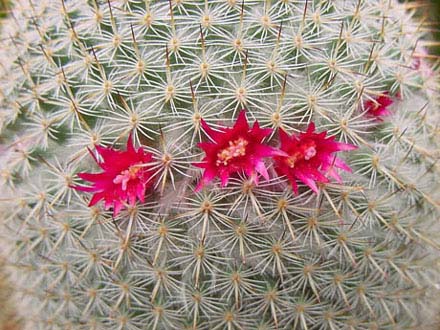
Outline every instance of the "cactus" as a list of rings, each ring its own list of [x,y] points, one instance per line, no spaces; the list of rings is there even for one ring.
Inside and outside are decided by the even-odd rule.
[[[1,199],[1,245],[8,262],[23,319],[29,329],[244,329],[411,329],[432,326],[438,292],[439,206],[438,71],[429,54],[430,38],[426,22],[418,14],[418,5],[389,0],[212,0],[108,0],[16,0],[1,25],[0,57]],[[217,172],[211,169],[229,166],[234,157],[244,157],[249,141],[265,150],[251,163]],[[220,144],[214,134],[252,134],[254,140],[230,140],[230,145],[209,156],[210,150]]]

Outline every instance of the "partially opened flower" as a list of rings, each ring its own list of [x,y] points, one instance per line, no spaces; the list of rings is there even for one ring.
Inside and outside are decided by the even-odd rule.
[[[74,186],[73,188],[77,190],[94,193],[90,201],[89,206],[93,206],[101,200],[104,200],[105,209],[109,209],[113,205],[113,215],[116,216],[127,203],[131,206],[135,205],[137,199],[144,203],[146,190],[153,185],[152,179],[153,173],[151,170],[152,154],[140,148],[136,150],[133,145],[131,135],[127,142],[127,147],[126,151],[96,146],[96,150],[101,157],[102,161],[98,159],[92,154],[96,162],[104,172],[98,173],[79,173],[78,175],[81,179],[92,182],[92,186]]]
[[[414,52],[412,55],[413,58],[411,64],[411,68],[420,72],[423,78],[427,78],[432,76],[434,75],[434,71],[428,60],[430,56],[428,50],[424,47],[419,44],[418,43],[415,49],[414,48]]]
[[[196,188],[196,191],[201,189],[204,185],[210,182],[216,177],[220,178],[222,187],[226,186],[231,176],[235,173],[244,173],[248,176],[257,184],[258,182],[258,174],[262,175],[267,181],[269,177],[263,158],[273,156],[281,153],[275,149],[263,143],[264,138],[271,134],[272,129],[262,129],[256,121],[251,129],[246,118],[245,110],[240,113],[233,127],[231,128],[225,127],[218,131],[212,129],[205,121],[201,121],[203,130],[209,135],[212,142],[207,142],[199,143],[198,146],[203,149],[206,155],[200,163],[193,164],[205,170],[201,180]]]
[[[334,141],[334,137],[326,137],[327,132],[315,133],[315,124],[312,122],[305,133],[300,133],[298,137],[294,135],[290,136],[282,129],[279,130],[281,146],[280,147],[281,151],[285,152],[286,156],[278,156],[274,157],[275,163],[275,169],[279,175],[285,175],[289,180],[293,189],[297,194],[298,189],[296,180],[299,180],[311,188],[313,191],[318,192],[317,182],[325,183],[329,182],[328,176],[333,177],[336,181],[341,182],[341,179],[336,170],[337,168],[351,172],[351,170],[345,162],[334,155],[335,152],[352,150],[358,148],[353,145]]]
[[[382,121],[382,117],[388,116],[392,113],[391,112],[388,108],[394,103],[394,101],[387,91],[382,94],[373,100],[369,100],[364,103],[364,108],[368,116],[376,118],[378,121]]]

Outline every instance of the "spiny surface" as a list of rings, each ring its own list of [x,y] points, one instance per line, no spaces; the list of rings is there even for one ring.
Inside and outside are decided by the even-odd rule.
[[[0,46],[0,85],[2,241],[8,249],[9,263],[15,271],[16,286],[29,329],[365,329],[407,329],[429,324],[434,295],[438,294],[438,248],[439,166],[437,66],[429,61],[429,25],[418,21],[412,6],[386,0],[285,0],[277,1],[193,0],[153,1],[145,0],[89,1],[17,0],[2,27]],[[203,151],[196,144],[209,141],[201,121],[214,128],[220,125],[232,127],[241,109],[245,109],[248,121],[274,130],[264,141],[271,147],[279,146],[278,129],[294,134],[303,133],[311,122],[339,142],[356,145],[359,149],[339,155],[354,172],[339,172],[343,181],[317,185],[318,193],[297,181],[299,194],[292,192],[288,179],[276,175],[272,162],[265,160],[270,180],[260,179],[258,185],[246,175],[231,177],[226,188],[216,179],[195,193],[202,171],[191,164],[202,161]],[[123,151],[131,133],[136,147],[152,154],[155,183],[142,202],[125,206],[115,217],[100,204],[89,207],[91,195],[73,190],[72,186],[85,184],[75,174],[96,172],[97,168],[90,154],[98,146]],[[370,109],[388,95],[393,101],[377,119]]]

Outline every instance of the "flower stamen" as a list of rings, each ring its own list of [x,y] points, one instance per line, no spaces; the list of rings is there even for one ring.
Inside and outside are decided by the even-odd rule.
[[[234,141],[229,141],[229,147],[225,148],[222,150],[217,154],[217,158],[216,165],[219,166],[222,164],[226,166],[231,159],[243,156],[247,155],[246,154],[246,146],[247,146],[249,142],[242,138],[240,138]]]
[[[129,169],[122,171],[121,174],[117,175],[113,181],[113,183],[118,184],[122,184],[122,190],[125,191],[127,190],[127,185],[130,180],[134,180],[138,177],[137,173],[139,172],[140,168],[139,166],[135,165],[134,166],[130,166]]]
[[[311,159],[312,158],[316,155],[317,151],[316,152],[316,147],[315,143],[311,142],[313,144],[304,149],[304,159],[307,160]]]
[[[292,155],[287,158],[286,157],[286,161],[287,165],[291,168],[294,168],[295,167],[295,163],[298,159],[299,154],[298,153],[294,153],[296,154]]]

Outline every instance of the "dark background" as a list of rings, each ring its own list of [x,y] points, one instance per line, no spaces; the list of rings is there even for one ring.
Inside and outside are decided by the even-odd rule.
[[[440,42],[440,0],[430,0],[432,8],[431,7],[430,16],[429,14],[432,24],[433,22],[434,35],[436,40]],[[440,55],[440,45],[432,49],[436,55]]]

